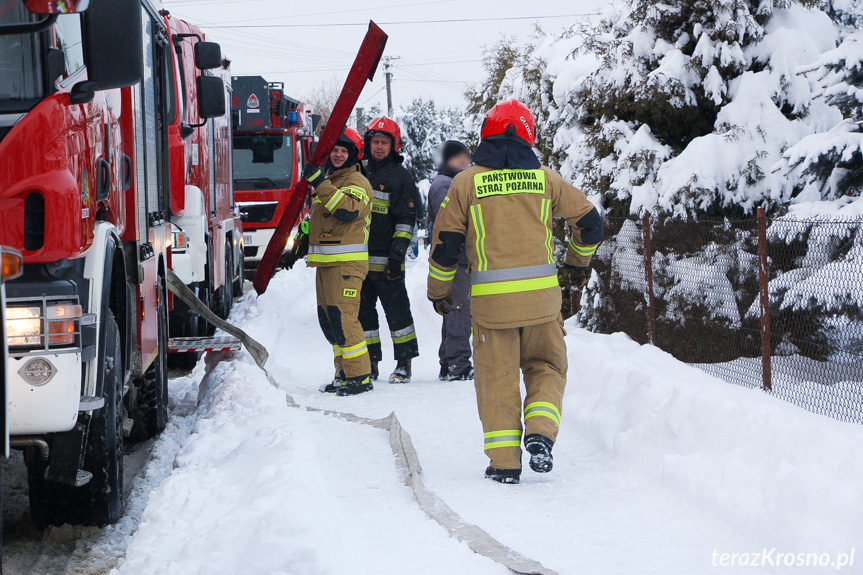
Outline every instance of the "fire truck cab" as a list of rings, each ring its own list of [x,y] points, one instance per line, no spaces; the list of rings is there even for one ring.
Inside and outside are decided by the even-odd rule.
[[[224,85],[222,108],[227,111],[230,100],[230,78],[229,62],[222,57],[219,45],[205,40],[203,33],[196,26],[165,13],[175,57],[176,95],[179,109],[175,122],[177,127],[169,142],[171,218],[173,236],[172,269],[197,297],[223,319],[228,317],[234,297],[242,295],[243,269],[243,237],[242,224],[233,194],[230,121],[227,113],[210,119],[201,118],[198,113],[200,99],[206,96],[207,85],[215,80],[217,90]],[[179,299],[172,298],[170,337],[193,337],[213,334],[211,326]],[[171,355],[175,358],[195,361],[196,355]]]
[[[10,444],[26,453],[31,513],[38,524],[108,524],[123,516],[123,443],[151,437],[167,424],[167,380],[168,296],[166,277],[172,258],[171,142],[183,136],[176,90],[174,50],[159,0],[15,0],[0,6],[0,64],[5,78],[0,89],[0,242],[20,251],[24,262],[22,276],[6,283]],[[225,113],[225,96],[221,78],[213,78],[198,99],[197,117],[214,118]]]
[[[305,159],[310,158],[315,142],[315,129],[319,119],[307,104],[286,96],[283,83],[271,83],[259,76],[233,77],[232,117],[233,137],[234,190],[243,225],[246,272],[252,276],[271,238],[291,195],[295,193],[300,180]],[[308,211],[308,204],[300,215],[300,221]]]

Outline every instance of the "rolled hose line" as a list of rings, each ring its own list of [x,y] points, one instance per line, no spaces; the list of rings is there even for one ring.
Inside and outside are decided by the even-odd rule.
[[[556,571],[545,567],[538,562],[522,555],[498,541],[478,526],[467,523],[434,492],[426,487],[421,478],[422,466],[410,435],[402,425],[394,412],[385,418],[377,419],[364,418],[354,414],[299,405],[289,393],[283,391],[274,377],[266,370],[265,365],[269,355],[266,349],[242,330],[217,317],[201,302],[193,294],[173,272],[169,270],[167,280],[169,289],[178,297],[209,322],[241,340],[245,348],[272,385],[285,393],[287,405],[293,408],[319,413],[346,421],[385,430],[389,433],[391,448],[396,460],[397,467],[406,485],[410,487],[420,508],[430,518],[442,526],[451,536],[468,545],[471,550],[500,564],[521,575],[559,575]],[[206,390],[209,376],[219,363],[242,357],[241,352],[208,352],[206,359],[206,369],[199,393],[199,403]]]

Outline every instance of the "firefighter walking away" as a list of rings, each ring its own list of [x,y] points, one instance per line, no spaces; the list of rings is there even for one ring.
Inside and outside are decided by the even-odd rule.
[[[364,155],[369,181],[373,190],[371,227],[369,243],[369,272],[362,289],[360,316],[370,354],[372,379],[378,379],[382,350],[377,304],[380,299],[393,341],[394,353],[397,364],[389,383],[409,383],[411,378],[411,360],[419,355],[417,338],[405,282],[405,257],[412,238],[417,219],[417,189],[410,172],[402,166],[403,158],[399,153],[401,138],[400,128],[393,120],[380,116],[369,123],[364,140]]]
[[[428,296],[440,315],[448,311],[453,280],[457,272],[461,247],[465,244],[471,275],[471,307],[473,328],[475,380],[478,408],[484,432],[484,449],[491,462],[485,476],[501,483],[518,484],[521,475],[522,443],[530,456],[530,468],[539,474],[553,470],[552,449],[559,430],[568,367],[561,308],[562,301],[553,249],[553,218],[564,218],[571,227],[571,240],[561,273],[571,277],[576,286],[587,282],[589,261],[604,236],[601,216],[585,194],[565,181],[560,174],[542,165],[531,148],[535,143],[534,120],[528,108],[515,99],[497,104],[487,115],[481,131],[481,142],[473,156],[474,166],[456,175],[436,219],[429,269]],[[524,375],[526,397],[520,397],[520,370]]]
[[[355,395],[374,389],[370,380],[371,368],[366,341],[359,319],[359,311],[362,285],[368,271],[368,247],[371,204],[371,189],[360,164],[361,138],[357,131],[347,127],[337,141],[325,166],[320,168],[310,162],[305,165],[304,175],[315,189],[309,219],[309,242],[308,265],[317,268],[316,278],[317,310],[321,328],[334,353],[335,375],[332,382],[322,387],[321,391],[335,393],[341,396]]]

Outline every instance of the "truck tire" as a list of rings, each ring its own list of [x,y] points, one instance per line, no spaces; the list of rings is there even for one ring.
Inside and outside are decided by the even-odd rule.
[[[105,319],[105,349],[103,357],[97,359],[104,370],[100,373],[102,393],[105,403],[104,407],[93,412],[89,426],[83,469],[93,474],[91,480],[80,488],[51,482],[44,479],[47,463],[29,449],[25,456],[28,470],[29,499],[32,518],[40,526],[70,524],[105,526],[122,518],[125,506],[123,495],[123,460],[124,450],[123,427],[123,364],[119,328],[110,309]]]
[[[224,264],[225,276],[225,283],[216,290],[214,296],[214,302],[216,305],[215,314],[222,319],[227,319],[230,313],[233,302],[233,282],[232,280],[234,267],[233,264],[233,256],[229,242],[225,243],[225,259]]]
[[[134,441],[145,441],[161,433],[167,425],[168,417],[168,368],[167,364],[168,332],[168,323],[166,299],[163,292],[157,307],[158,335],[158,344],[159,350],[156,358],[146,371],[140,381],[137,397],[137,404],[132,414],[134,422],[131,437]],[[162,286],[161,280],[158,287],[161,294]]]
[[[243,295],[244,287],[245,275],[244,254],[242,250],[238,250],[238,260],[236,268],[236,275],[233,284],[233,294],[236,299]]]

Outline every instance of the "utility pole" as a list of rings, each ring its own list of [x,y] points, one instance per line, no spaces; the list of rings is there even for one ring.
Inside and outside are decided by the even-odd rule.
[[[364,131],[363,123],[364,113],[364,108],[360,107],[356,107],[356,120],[357,130],[361,135]]]
[[[393,106],[391,85],[392,81],[392,74],[391,70],[392,66],[392,61],[395,60],[400,59],[400,57],[387,56],[383,58],[386,82],[387,104],[388,116],[392,118],[393,112]]]

